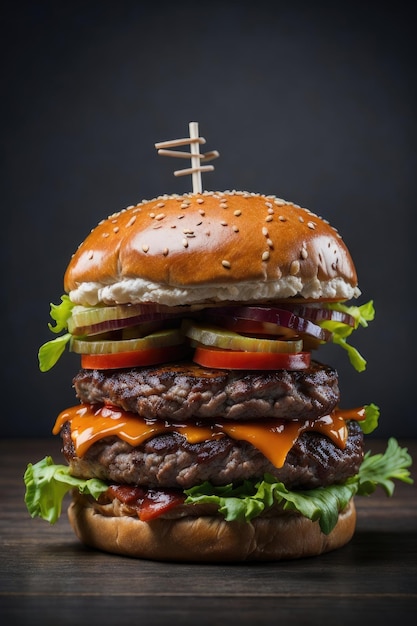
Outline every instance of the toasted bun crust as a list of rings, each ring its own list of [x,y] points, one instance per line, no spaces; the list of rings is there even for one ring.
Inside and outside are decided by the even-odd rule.
[[[255,301],[300,296],[313,299],[349,299],[359,295],[356,272],[349,251],[334,228],[313,213],[276,197],[244,192],[205,192],[201,194],[164,196],[129,207],[101,222],[86,238],[72,258],[65,273],[64,286],[74,303],[85,305],[124,303],[155,302],[168,306],[223,301]]]
[[[356,512],[353,499],[340,515],[336,526],[328,536],[322,533],[317,522],[313,522],[297,514],[285,514],[275,517],[257,518],[250,523],[226,522],[223,518],[214,516],[186,517],[175,519],[156,519],[150,522],[142,522],[137,518],[125,516],[119,517],[102,515],[84,495],[76,494],[68,510],[69,519],[78,538],[87,545],[104,551],[137,558],[166,561],[231,562],[250,560],[261,561],[283,560],[318,555],[342,547],[353,537],[356,521]]]

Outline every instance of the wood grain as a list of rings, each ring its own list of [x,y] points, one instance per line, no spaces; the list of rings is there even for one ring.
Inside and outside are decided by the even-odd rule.
[[[58,463],[61,459],[58,439],[12,439],[0,441],[0,482],[1,488],[0,619],[3,624],[101,624],[192,625],[238,623],[244,626],[251,624],[277,624],[285,619],[286,625],[333,623],[341,626],[355,623],[366,618],[383,624],[401,620],[402,624],[413,623],[417,606],[417,487],[397,483],[394,498],[388,498],[379,490],[369,498],[357,498],[358,521],[356,534],[350,543],[342,549],[318,557],[280,563],[224,565],[159,563],[121,557],[90,550],[77,541],[64,514],[54,527],[41,520],[30,518],[24,504],[23,474],[28,462],[35,462],[50,453]],[[417,459],[417,441],[399,441]],[[376,453],[385,447],[385,442],[373,439],[368,446]]]

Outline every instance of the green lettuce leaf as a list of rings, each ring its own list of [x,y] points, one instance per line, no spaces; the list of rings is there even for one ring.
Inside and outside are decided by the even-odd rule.
[[[38,355],[39,367],[42,372],[46,372],[52,368],[60,358],[71,338],[70,332],[45,343],[39,348]],[[50,317],[55,321],[55,326],[48,322],[48,326],[51,331],[56,334],[68,328],[68,320],[71,316],[74,305],[68,295],[62,295],[60,305],[50,304]]]
[[[368,434],[374,431],[378,427],[378,423],[380,414],[380,410],[378,406],[372,403],[364,406],[365,412],[365,419],[358,422],[364,434]]]
[[[395,486],[393,480],[396,479],[409,484],[413,483],[408,467],[412,465],[412,460],[406,449],[400,447],[394,438],[390,438],[385,452],[373,455],[369,452],[367,452],[362,463],[358,474],[357,487],[357,495],[369,495],[374,492],[378,485],[382,487],[388,496],[392,496],[394,491]],[[349,480],[355,482],[355,477]]]
[[[393,496],[395,479],[411,484],[412,480],[408,468],[412,465],[412,460],[406,449],[400,447],[395,439],[391,438],[384,453],[373,455],[367,453],[357,475],[348,479],[344,484],[307,490],[289,490],[271,475],[265,475],[261,481],[245,481],[239,485],[214,486],[207,481],[198,486],[185,490],[187,504],[211,503],[216,505],[219,511],[227,521],[249,522],[273,506],[280,505],[285,510],[298,512],[309,519],[318,522],[323,533],[329,534],[337,522],[339,512],[343,510],[354,495],[371,495],[380,484],[388,496]],[[92,495],[96,500],[109,486],[103,481],[96,479],[83,480],[70,475],[68,466],[55,465],[51,457],[46,457],[34,465],[29,464],[24,476],[26,487],[25,502],[31,517],[38,516],[54,524],[61,514],[62,502],[66,494],[76,488],[82,493]]]
[[[368,452],[358,473],[343,484],[307,490],[289,490],[280,482],[276,482],[272,476],[266,475],[263,480],[256,482],[246,481],[243,486],[236,488],[231,485],[216,487],[206,481],[201,485],[184,491],[187,496],[186,503],[192,504],[207,503],[215,503],[227,521],[249,521],[275,504],[281,505],[284,510],[293,510],[314,521],[318,521],[322,532],[326,534],[330,533],[337,521],[339,512],[346,506],[351,498],[356,495],[370,495],[379,484],[388,495],[392,495],[394,488],[393,478],[408,483],[413,483],[408,468],[413,461],[405,448],[400,448],[395,439],[390,439],[385,453],[371,456]]]
[[[80,493],[92,495],[96,500],[108,488],[107,484],[97,479],[91,479],[85,480],[74,477],[69,474],[69,467],[64,465],[55,465],[52,458],[48,456],[35,464],[29,464],[24,475],[24,481],[26,486],[25,503],[32,518],[38,516],[52,524],[60,517],[64,496],[74,488],[78,488]]]
[[[71,316],[74,305],[71,301],[68,295],[62,295],[61,298],[61,302],[58,306],[52,303],[50,305],[50,316],[56,323],[54,327],[51,323],[48,323],[48,327],[52,332],[57,333],[67,329],[67,323],[70,316]]]
[[[328,330],[332,333],[332,341],[346,350],[351,364],[359,372],[366,370],[366,361],[356,348],[351,345],[347,342],[347,338],[360,326],[364,327],[368,327],[368,322],[373,320],[375,316],[375,310],[372,300],[360,306],[348,306],[341,303],[330,303],[327,305],[329,309],[345,312],[352,316],[355,321],[354,327],[348,325],[342,322],[325,320],[318,323],[320,326]]]
[[[53,367],[62,355],[68,342],[71,340],[71,333],[67,333],[43,344],[39,349],[38,354],[39,367],[42,372],[47,371]]]

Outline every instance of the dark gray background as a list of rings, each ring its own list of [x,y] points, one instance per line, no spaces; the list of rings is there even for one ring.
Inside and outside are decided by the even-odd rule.
[[[343,407],[375,402],[383,410],[377,435],[416,436],[415,389],[414,229],[416,188],[415,67],[415,26],[411,3],[349,2],[189,2],[91,1],[4,2],[1,9],[2,73],[2,292],[2,385],[1,436],[49,436],[57,413],[76,402],[70,382],[79,365],[78,356],[67,354],[51,372],[40,374],[37,365],[37,347],[48,339],[49,303],[60,299],[64,269],[79,242],[102,217],[144,198],[190,190],[190,180],[173,178],[178,162],[157,156],[153,142],[186,135],[189,120],[198,120],[208,148],[221,151],[213,172],[203,177],[205,189],[239,189],[271,193],[294,201],[326,217],[341,232],[354,257],[363,294],[360,303],[373,297],[378,316],[366,331],[358,331],[354,341],[368,359],[368,371],[357,375],[340,351],[327,348],[321,356],[340,370]]]

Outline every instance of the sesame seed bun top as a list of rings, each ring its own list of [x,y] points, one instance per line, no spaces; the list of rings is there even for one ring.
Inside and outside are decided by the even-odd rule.
[[[112,215],[98,225],[87,237],[73,256],[65,273],[64,286],[74,303],[86,305],[124,303],[156,302],[170,306],[211,302],[239,301],[252,302],[293,297],[346,300],[359,295],[355,268],[348,249],[335,229],[312,212],[273,196],[233,191],[163,196],[137,204]]]

